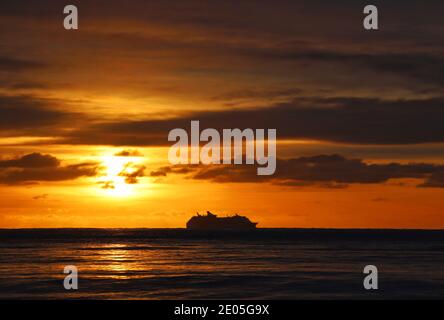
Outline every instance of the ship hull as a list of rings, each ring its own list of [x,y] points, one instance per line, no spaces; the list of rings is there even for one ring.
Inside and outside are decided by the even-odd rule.
[[[237,215],[229,217],[218,217],[215,215],[208,212],[208,215],[204,216],[198,215],[193,217],[188,221],[186,225],[187,229],[198,230],[249,230],[256,229],[257,223],[251,222],[248,218]]]
[[[251,225],[238,225],[219,223],[201,224],[198,223],[194,224],[187,224],[187,229],[194,230],[249,230],[256,229],[256,223],[252,223]]]

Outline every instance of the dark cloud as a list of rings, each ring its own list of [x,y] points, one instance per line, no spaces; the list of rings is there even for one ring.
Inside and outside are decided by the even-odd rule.
[[[137,150],[123,150],[115,154],[114,155],[114,156],[125,157],[140,157],[143,155]]]
[[[33,81],[19,80],[17,81],[11,81],[8,83],[3,82],[1,85],[4,88],[8,90],[16,90],[20,91],[20,90],[41,89],[49,89],[48,85],[41,83]]]
[[[144,172],[146,168],[147,167],[139,165],[135,165],[132,163],[127,163],[119,174],[119,176],[124,177],[127,184],[137,184],[138,182],[138,178],[146,176]]]
[[[36,200],[46,199],[49,195],[47,194],[42,194],[40,195],[34,196],[33,199]]]
[[[164,177],[168,174],[172,172],[172,167],[165,166],[153,171],[151,171],[150,176],[153,177]]]
[[[0,163],[0,183],[7,184],[25,184],[36,183],[44,181],[58,181],[71,180],[87,176],[85,177],[97,176],[99,169],[98,163],[82,163],[71,165],[61,166],[58,159],[50,155],[45,155],[37,153],[29,154],[16,159],[6,160],[2,160]]]
[[[247,89],[234,91],[225,93],[218,96],[213,97],[212,100],[219,101],[224,101],[246,100],[254,98],[262,98],[266,99],[281,98],[294,97],[299,95],[303,93],[303,89],[295,88],[278,88],[274,89],[269,89],[265,90],[255,89]]]
[[[352,67],[356,67],[367,68],[379,72],[396,74],[403,77],[405,76],[417,80],[421,83],[425,82],[438,85],[444,85],[444,55],[440,55],[427,53],[389,53],[385,52],[379,53],[358,53],[327,51],[301,51],[300,49],[295,51],[291,48],[286,50],[278,49],[270,49],[267,51],[257,52],[267,58],[276,59],[308,61],[331,63],[338,63]]]
[[[277,128],[278,139],[306,139],[358,144],[411,144],[444,141],[444,127],[441,122],[444,117],[444,98],[438,98],[407,100],[391,100],[343,97],[345,98],[305,98],[267,108],[240,110],[235,109],[219,111],[198,112],[171,119],[157,120],[126,121],[100,124],[71,133],[59,141],[60,143],[83,144],[130,145],[168,145],[167,137],[170,130],[176,128],[183,128],[189,131],[190,120],[199,120],[201,128],[215,128],[221,132],[225,128]]]
[[[115,189],[115,186],[113,181],[101,181],[97,183],[100,184],[102,189]]]
[[[397,100],[346,97],[340,98],[301,98],[289,103],[284,103],[269,107],[241,110],[237,109],[188,113],[179,117],[163,120],[124,120],[119,122],[97,123],[98,121],[86,121],[84,116],[51,108],[48,101],[25,96],[0,97],[0,128],[2,136],[57,136],[56,143],[73,144],[94,144],[132,146],[168,145],[167,137],[170,130],[176,128],[189,128],[191,120],[200,120],[201,128],[214,128],[220,130],[227,128],[277,128],[278,139],[308,139],[337,142],[363,144],[411,144],[444,141],[444,127],[441,120],[444,116],[444,98]],[[137,151],[124,149],[118,156],[137,156]],[[78,123],[76,129],[68,130],[74,123]]]
[[[36,3],[25,1],[0,3],[0,15],[13,19],[44,19],[48,24],[29,24],[12,23],[0,36],[8,46],[0,52],[0,70],[6,71],[6,87],[31,88],[40,85],[29,80],[40,81],[54,91],[71,67],[77,83],[73,88],[80,89],[86,82],[86,91],[78,90],[86,97],[103,94],[100,83],[104,86],[106,95],[117,88],[119,96],[125,96],[132,90],[138,91],[135,84],[168,79],[158,86],[174,87],[170,94],[183,90],[193,97],[209,95],[213,102],[264,99],[289,99],[314,92],[320,96],[323,89],[338,94],[351,91],[362,84],[362,90],[355,94],[373,94],[375,86],[387,86],[388,93],[393,87],[396,94],[406,89],[405,82],[419,90],[426,90],[425,84],[438,85],[440,90],[444,81],[444,49],[437,35],[442,18],[437,9],[443,4],[423,4],[403,3],[401,13],[398,4],[380,4],[384,17],[384,30],[369,33],[362,30],[363,2],[349,1],[327,4],[316,1],[303,2],[293,1],[264,2],[256,3],[228,1],[210,3],[170,1],[160,2],[133,1],[124,7],[117,1],[109,1],[105,6],[100,0],[80,4],[84,23],[92,27],[79,33],[72,33],[68,42],[60,23],[63,4],[47,0]],[[406,100],[392,100],[356,98],[305,98],[267,108],[192,113],[170,120],[141,119],[102,123],[99,114],[94,121],[62,110],[75,110],[75,105],[60,109],[56,102],[24,96],[14,97],[0,97],[0,136],[57,136],[59,143],[128,146],[168,145],[167,134],[172,128],[188,128],[190,120],[200,120],[202,127],[223,128],[276,128],[280,139],[309,139],[360,144],[406,144],[444,141],[444,128],[439,121],[444,117],[443,98]],[[116,71],[115,65],[125,65],[122,72],[134,75],[134,79],[121,86],[122,77],[116,74],[117,81],[96,81],[92,89],[91,79],[110,70],[101,68],[106,65]],[[46,64],[36,60],[41,56],[60,72],[60,77],[51,72],[34,77],[32,72],[21,78],[9,78],[10,71],[37,70]],[[41,33],[44,37],[42,42],[13,41],[17,35],[30,37]],[[377,72],[377,85],[369,83],[367,68]],[[386,73],[397,74],[407,80],[394,84]],[[106,63],[94,63],[103,54],[107,55]],[[188,73],[183,70],[205,70],[209,73]],[[73,118],[82,122],[71,131]],[[420,39],[426,39],[431,46],[418,45]],[[59,58],[74,53],[72,60]],[[226,90],[234,90],[224,94],[224,84],[230,82]],[[52,43],[51,50],[46,50],[45,43]],[[145,75],[144,68],[150,71],[148,79]],[[19,52],[18,58],[12,56],[11,52]],[[109,28],[116,23],[121,29]],[[436,33],[425,32],[436,28]],[[287,87],[294,82],[295,88]]]
[[[419,185],[419,187],[423,187],[424,188],[428,187],[437,188],[444,188],[444,170],[442,171],[435,172],[428,177],[424,182],[424,183]]]
[[[40,135],[46,135],[50,136],[57,135],[57,129],[64,129],[59,127],[65,126],[65,130],[67,124],[75,119],[80,120],[83,118],[75,113],[57,110],[54,107],[62,102],[37,98],[30,96],[0,96],[0,135],[6,136],[21,135],[35,136]]]
[[[276,178],[283,180],[308,181],[343,183],[347,184],[352,183],[381,183],[393,178],[421,178],[438,170],[443,170],[444,167],[432,164],[424,164],[420,163],[410,164],[391,163],[385,164],[368,164],[360,159],[348,159],[339,155],[318,155],[320,156],[302,157],[294,159],[282,160],[277,164],[277,173]]]
[[[185,165],[178,165],[174,166],[166,166],[156,169],[158,170],[151,171],[150,176],[153,177],[164,177],[171,173],[181,174],[185,174],[190,173],[196,170],[197,166],[190,167]]]
[[[55,167],[59,167],[60,161],[55,157],[50,155],[46,155],[38,153],[32,153],[23,156],[19,158],[7,160],[0,160],[0,168],[6,168],[10,167],[21,168],[36,168]]]
[[[121,62],[122,57],[129,57],[140,71],[149,60],[174,62],[161,71],[163,77],[173,75],[177,77],[184,64],[191,69],[200,67],[210,71],[209,77],[221,79],[215,72],[219,70],[226,82],[228,70],[239,79],[251,74],[272,76],[270,83],[283,83],[298,74],[304,75],[298,67],[276,64],[281,60],[301,61],[305,65],[314,62],[315,66],[321,62],[346,64],[354,69],[347,73],[361,80],[364,75],[356,66],[374,69],[383,72],[387,71],[423,81],[442,84],[442,18],[439,12],[444,6],[439,2],[418,4],[396,1],[377,3],[384,17],[383,29],[379,32],[365,32],[362,27],[364,1],[341,1],[333,3],[314,1],[264,1],[256,2],[220,1],[205,3],[198,1],[164,1],[160,2],[132,1],[123,7],[119,1],[90,1],[77,4],[81,10],[83,23],[89,27],[67,41],[60,26],[62,6],[59,2],[46,0],[35,3],[28,1],[0,2],[0,15],[12,20],[11,27],[3,31],[4,43],[8,43],[8,51],[35,56],[35,52],[43,53],[51,63],[57,65],[64,54],[82,57],[85,61],[78,59],[62,59],[64,66],[70,65],[76,71],[95,72],[87,62],[105,53],[108,61]],[[9,68],[26,68],[37,67],[42,64],[29,59],[12,58],[5,54],[2,64]],[[43,36],[44,41],[25,43],[16,37],[17,28],[21,37]],[[21,24],[19,19],[28,20],[30,16],[39,23]],[[321,86],[325,79],[321,71],[317,81]],[[47,50],[45,43],[51,43],[51,50]],[[284,73],[276,71],[283,67]],[[199,91],[200,87],[196,85],[194,90]],[[194,81],[187,76],[186,81]]]
[[[20,59],[4,56],[0,56],[0,71],[17,72],[23,71],[31,69],[42,68],[46,66],[44,63],[36,61]]]
[[[198,180],[207,180],[220,183],[236,182],[241,183],[267,182],[279,185],[299,187],[308,186],[314,186],[330,188],[343,188],[350,184],[369,184],[384,183],[391,179],[408,178],[425,179],[421,187],[444,187],[444,184],[434,183],[444,176],[444,165],[422,163],[400,164],[402,163],[369,164],[360,159],[349,159],[339,155],[320,155],[309,157],[302,157],[290,159],[278,159],[276,173],[271,176],[258,176],[255,165],[224,165],[202,166],[182,165],[178,166],[164,167],[152,172],[152,176],[165,176],[169,174],[191,173],[188,177]]]

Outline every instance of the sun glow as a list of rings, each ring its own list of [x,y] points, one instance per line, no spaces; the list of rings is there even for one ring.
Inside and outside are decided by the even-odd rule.
[[[128,197],[134,195],[136,190],[136,181],[131,179],[131,175],[135,173],[140,167],[140,160],[135,157],[105,156],[102,159],[102,163],[105,168],[105,174],[99,178],[98,182],[101,186],[101,193],[108,196],[117,197]]]

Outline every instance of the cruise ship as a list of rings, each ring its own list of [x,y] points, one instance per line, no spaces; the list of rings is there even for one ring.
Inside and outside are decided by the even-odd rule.
[[[237,214],[233,216],[223,217],[219,217],[211,212],[207,211],[207,215],[200,215],[198,212],[197,215],[190,218],[186,225],[187,229],[202,230],[250,230],[256,228],[257,223],[251,222],[247,217],[243,216]]]

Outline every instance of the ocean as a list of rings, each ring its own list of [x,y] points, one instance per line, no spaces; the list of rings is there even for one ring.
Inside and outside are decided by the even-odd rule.
[[[7,299],[431,299],[442,299],[444,295],[444,231],[392,230],[275,229],[259,229],[246,232],[206,232],[181,229],[22,229],[18,230],[0,230],[0,299]],[[375,265],[378,269],[378,290],[365,290],[363,286],[364,277],[363,270],[365,265]],[[78,290],[65,290],[63,286],[64,275],[63,270],[66,265],[75,265],[78,270]]]

